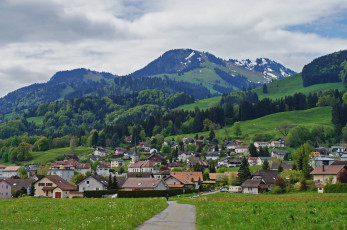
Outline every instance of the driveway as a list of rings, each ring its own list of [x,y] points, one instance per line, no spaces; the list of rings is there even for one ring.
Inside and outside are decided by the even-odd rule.
[[[134,230],[163,230],[161,229],[170,230],[175,230],[179,229],[190,230],[196,230],[195,224],[196,222],[196,213],[195,206],[191,205],[183,204],[179,204],[175,201],[168,201],[169,206],[165,210],[143,223],[143,224]]]

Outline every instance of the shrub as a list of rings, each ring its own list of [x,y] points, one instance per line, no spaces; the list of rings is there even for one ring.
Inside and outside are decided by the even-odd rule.
[[[295,183],[294,188],[296,191],[300,191],[301,189],[301,184],[302,183],[299,182]]]
[[[279,187],[283,188],[286,186],[286,182],[282,179],[284,178],[278,177],[277,177],[274,182],[274,185]]]
[[[280,194],[285,192],[285,188],[284,187],[276,186],[275,186],[272,191],[274,194]]]
[[[191,193],[195,192],[195,190],[193,189],[189,189],[185,188],[187,189],[175,189],[161,190],[142,190],[130,191],[120,190],[118,193],[118,198],[131,198],[150,197],[166,197],[166,195],[172,196]],[[183,194],[183,190],[184,190],[184,192]]]
[[[334,184],[326,185],[324,189],[324,192],[327,193],[347,193],[347,185],[346,183],[344,184]]]
[[[95,190],[91,191],[84,191],[84,197],[89,198],[100,198],[104,195],[108,195],[115,194],[119,191],[115,189],[112,190],[99,190],[93,191]]]

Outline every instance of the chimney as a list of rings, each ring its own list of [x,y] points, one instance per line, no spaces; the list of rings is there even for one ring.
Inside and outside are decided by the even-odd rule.
[[[325,170],[325,165],[323,163],[322,168],[323,173]]]

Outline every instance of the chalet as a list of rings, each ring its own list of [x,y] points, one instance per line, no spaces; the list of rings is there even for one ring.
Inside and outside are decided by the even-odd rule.
[[[271,157],[277,159],[283,159],[286,154],[288,154],[288,151],[284,151],[272,150],[271,153]]]
[[[339,174],[347,170],[346,166],[344,165],[331,165],[325,166],[327,165],[323,165],[315,168],[310,174],[313,175],[313,179],[315,183],[320,184],[326,185],[326,184],[330,179],[331,177],[332,181],[330,181],[334,184],[336,184]]]
[[[97,164],[96,171],[97,175],[106,176],[108,176],[110,173],[109,169],[110,169],[109,165],[107,164],[105,163],[107,162],[104,162],[102,163],[98,165]]]
[[[34,181],[34,179],[13,179],[8,178],[6,181],[11,187],[11,191],[15,189],[16,190],[22,190],[20,189],[25,188],[26,192],[26,195],[30,195],[30,190],[32,185]]]
[[[122,186],[122,189],[127,190],[165,190],[169,188],[165,181],[161,179],[151,178],[128,178]]]
[[[331,165],[334,161],[335,163],[335,159],[321,156],[322,157],[317,157],[311,158],[309,164],[314,168],[318,167],[319,166],[325,165],[326,166]]]
[[[77,185],[79,189],[79,193],[80,192],[95,190],[107,190],[108,182],[108,176],[107,178],[100,175],[91,175],[86,178],[78,183]]]
[[[195,157],[189,157],[187,160],[187,167],[189,168],[193,168],[196,164],[200,164],[203,168],[208,168],[209,166],[207,162],[207,161],[199,159],[201,158]]]
[[[236,146],[235,149],[235,153],[238,154],[243,154],[248,152],[249,150],[248,151],[248,146]]]
[[[170,188],[196,188],[200,185],[198,185],[200,179],[200,182],[203,182],[203,177],[202,172],[171,172],[169,176],[165,179],[165,181],[169,187]]]
[[[48,175],[43,177],[39,180],[35,182],[34,187],[35,185],[35,196],[38,197],[62,198],[72,198],[78,191],[77,187],[74,186],[59,176],[55,175]]]
[[[241,186],[242,188],[242,193],[251,194],[258,194],[264,191],[266,191],[266,187],[265,183],[261,180],[251,179],[249,179],[244,182],[243,182]]]
[[[267,147],[268,149],[270,147],[270,143],[268,142],[254,142],[254,146],[257,148],[262,147],[263,148]]]
[[[249,157],[248,160],[248,164],[251,166],[258,165],[258,157]]]
[[[11,184],[4,180],[0,179],[0,199],[3,198],[11,198],[12,194],[11,193]]]
[[[135,163],[130,165],[128,168],[128,171],[131,172],[140,173],[144,172],[148,172],[152,173],[156,172],[155,162],[149,161],[139,161]]]
[[[56,175],[62,178],[67,181],[71,181],[71,180],[74,175],[75,168],[73,167],[68,166],[64,165],[53,165],[55,166],[51,166],[50,170],[48,171],[48,175]]]
[[[166,160],[164,156],[161,154],[157,153],[155,154],[151,154],[146,160],[150,161],[155,162],[156,165],[160,165],[164,162],[166,162]]]
[[[284,142],[278,141],[271,141],[270,146],[270,147],[275,148],[284,148],[285,147]]]
[[[125,165],[125,161],[122,159],[113,159],[111,162],[111,168],[115,168],[120,167]]]
[[[278,171],[276,170],[259,170],[253,174],[252,175],[251,179],[254,180],[260,180],[267,186],[263,188],[266,188],[267,190],[271,190],[271,186],[274,184],[275,180],[278,176]]]

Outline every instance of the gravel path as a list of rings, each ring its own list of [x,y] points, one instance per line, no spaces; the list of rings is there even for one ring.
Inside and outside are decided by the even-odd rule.
[[[176,230],[180,229],[189,230],[196,230],[195,224],[196,222],[196,213],[195,206],[191,205],[183,204],[179,204],[175,201],[168,201],[169,206],[165,210],[143,223],[143,224],[134,230],[163,230],[161,229],[170,230]]]

